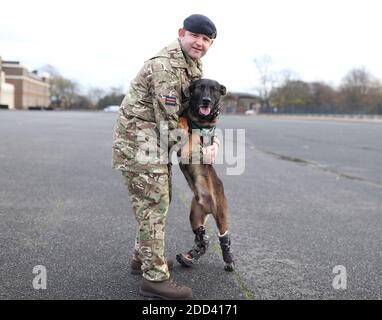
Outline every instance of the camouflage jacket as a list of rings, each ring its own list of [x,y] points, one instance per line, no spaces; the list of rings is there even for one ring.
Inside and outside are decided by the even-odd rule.
[[[162,173],[168,172],[168,165],[163,163],[163,154],[168,154],[168,145],[165,149],[160,141],[164,136],[160,137],[160,126],[165,122],[168,129],[167,134],[177,127],[179,115],[188,107],[188,101],[189,93],[188,88],[191,81],[202,78],[202,66],[199,60],[194,61],[184,54],[179,40],[176,40],[153,57],[147,61],[131,84],[129,91],[122,102],[114,132],[112,159],[113,168],[124,171]]]

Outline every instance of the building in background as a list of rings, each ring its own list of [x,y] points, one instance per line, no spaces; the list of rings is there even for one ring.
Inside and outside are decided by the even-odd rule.
[[[260,110],[261,106],[260,102],[260,98],[258,96],[247,93],[239,93],[229,92],[224,96],[222,98],[221,107],[222,113],[229,114],[252,114],[250,113],[257,114]]]
[[[30,72],[17,61],[1,61],[1,69],[5,76],[5,82],[14,86],[14,101],[13,105],[15,109],[20,109],[24,110],[31,109],[44,109],[49,107],[50,101],[49,83],[47,78],[38,76],[36,72]]]
[[[14,109],[14,93],[15,89],[13,85],[5,82],[5,73],[2,69],[2,59],[0,56],[0,108],[9,109]]]

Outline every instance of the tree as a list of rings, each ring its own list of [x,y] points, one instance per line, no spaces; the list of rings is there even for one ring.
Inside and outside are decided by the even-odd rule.
[[[276,79],[275,77],[275,73],[271,71],[272,61],[271,56],[263,55],[253,60],[257,68],[259,75],[259,85],[255,88],[259,97],[260,97],[262,110],[264,112],[270,112],[271,108],[270,101],[270,94],[275,84]]]
[[[87,98],[89,99],[91,107],[97,107],[98,101],[100,101],[100,99],[106,95],[105,90],[100,88],[89,88],[87,94]]]
[[[64,108],[69,108],[73,106],[77,102],[80,100],[79,86],[76,82],[63,77],[57,69],[51,65],[47,64],[37,69],[38,73],[44,75],[48,75],[47,78],[49,79],[50,89],[50,94],[51,104],[53,107]]]
[[[41,67],[37,69],[38,74],[44,75],[42,74],[48,74],[49,76],[49,78],[57,78],[62,77],[59,71],[53,66],[49,64],[46,64]]]
[[[92,102],[89,100],[88,96],[84,95],[76,95],[73,102],[72,103],[71,107],[79,108],[83,109],[87,109],[92,106]]]
[[[284,69],[276,73],[275,74],[275,80],[276,86],[280,87],[283,86],[289,82],[293,81],[297,81],[301,79],[300,78],[298,74],[292,70],[288,69]]]
[[[334,113],[336,108],[336,91],[329,85],[322,82],[314,82],[310,84],[311,90],[312,106],[311,113]]]
[[[105,96],[98,101],[97,106],[98,109],[102,109],[110,105],[120,105],[124,97],[124,94],[117,94],[113,92],[112,93]]]
[[[367,113],[372,114],[382,114],[382,85],[380,81],[375,81],[370,89],[367,100],[366,104],[367,108]]]
[[[276,88],[272,91],[271,96],[272,104],[278,108],[281,112],[294,113],[299,113],[308,112],[312,104],[311,89],[309,83],[299,80],[292,80],[287,82],[280,87]]]
[[[52,103],[54,107],[69,108],[73,106],[76,99],[79,95],[79,85],[75,82],[71,80],[65,78],[61,76],[53,78],[51,78],[49,82],[50,82],[50,94]]]
[[[343,79],[339,91],[339,101],[343,112],[358,113],[366,113],[371,110],[373,110],[377,103],[378,97],[378,91],[379,84],[375,77],[364,68],[357,68],[348,72],[346,76]]]

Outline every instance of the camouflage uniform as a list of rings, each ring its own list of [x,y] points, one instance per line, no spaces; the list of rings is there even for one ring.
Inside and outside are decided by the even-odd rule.
[[[188,88],[191,81],[202,78],[202,68],[200,60],[191,60],[182,50],[180,41],[176,40],[145,63],[143,67],[131,84],[129,91],[122,102],[114,132],[112,163],[113,168],[121,170],[129,192],[135,215],[139,225],[135,247],[135,251],[139,253],[139,257],[132,257],[142,261],[143,276],[147,279],[153,281],[161,281],[170,278],[164,255],[164,229],[166,217],[171,199],[171,165],[162,162],[161,154],[168,154],[168,145],[165,150],[160,149],[160,125],[165,121],[169,133],[177,127],[179,115],[187,108],[189,93]],[[151,148],[160,151],[147,154],[147,150]],[[140,134],[143,130],[145,133],[142,140]]]

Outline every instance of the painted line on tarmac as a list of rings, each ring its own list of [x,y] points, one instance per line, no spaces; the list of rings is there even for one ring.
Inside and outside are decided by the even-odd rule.
[[[234,282],[236,283],[243,294],[246,300],[255,300],[255,295],[245,284],[241,278],[239,272],[235,270],[231,272],[233,275]],[[219,257],[222,257],[220,246],[215,239],[214,234],[215,236],[215,234],[211,227],[209,227],[207,223],[206,226],[206,231],[210,238],[210,243],[213,250]],[[189,209],[189,201],[183,193],[177,187],[173,186],[173,189],[178,197],[187,209]],[[256,295],[260,297],[259,293]]]

